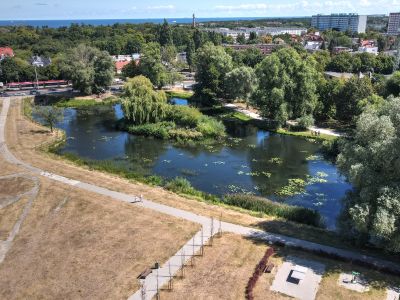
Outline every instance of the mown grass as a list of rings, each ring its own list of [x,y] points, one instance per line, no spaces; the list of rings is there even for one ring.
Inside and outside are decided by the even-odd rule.
[[[168,98],[175,98],[190,99],[193,95],[193,93],[192,92],[178,91],[165,91],[166,94]]]
[[[55,104],[55,106],[64,108],[73,107],[73,108],[86,107],[101,105],[104,105],[113,104],[119,101],[118,97],[111,96],[101,100],[97,100],[92,98],[91,99],[77,98],[63,99]]]

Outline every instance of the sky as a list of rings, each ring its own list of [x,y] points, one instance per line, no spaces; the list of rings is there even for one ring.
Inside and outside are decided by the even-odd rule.
[[[191,17],[193,12],[198,17],[268,17],[291,16],[308,16],[313,14],[322,13],[326,14],[343,12],[344,13],[373,14],[386,14],[393,12],[400,11],[400,0],[324,0],[320,1],[302,0],[271,0],[267,1],[219,0],[203,0],[199,1],[175,0],[158,1],[154,0],[139,1],[131,0],[86,0],[0,0],[0,20],[21,20],[25,19],[34,20],[81,19],[133,19],[156,18],[176,18]]]

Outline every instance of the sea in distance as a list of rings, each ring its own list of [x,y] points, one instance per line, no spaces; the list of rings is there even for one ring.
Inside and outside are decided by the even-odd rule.
[[[65,20],[0,20],[0,26],[26,26],[41,27],[45,26],[50,28],[67,27],[73,24],[81,24],[97,26],[104,25],[102,26],[112,25],[118,23],[122,24],[126,23],[137,24],[150,23],[159,24],[163,22],[164,18],[151,18],[147,19],[87,19]],[[243,21],[250,20],[271,19],[275,19],[277,18],[265,17],[227,17],[225,18],[196,18],[197,23],[211,22],[230,21]],[[189,24],[192,22],[192,18],[166,18],[169,23],[185,24]]]

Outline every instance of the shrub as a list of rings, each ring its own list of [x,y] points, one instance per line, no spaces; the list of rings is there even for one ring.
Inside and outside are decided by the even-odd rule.
[[[306,130],[311,126],[313,126],[315,121],[312,115],[306,115],[298,119],[297,120],[297,127],[301,130]]]
[[[228,194],[223,197],[222,201],[226,204],[235,206],[243,208],[248,210],[265,213],[265,214],[275,216],[286,219],[292,221],[309,225],[317,227],[322,227],[320,214],[314,210],[297,206],[288,205],[274,202],[270,200],[252,195],[244,194]]]
[[[201,120],[203,116],[201,112],[197,109],[192,107],[186,106],[172,106],[169,110],[167,117],[168,120],[171,121],[175,122],[177,125],[191,127],[191,128],[195,128]]]
[[[177,177],[172,180],[168,182],[165,186],[166,189],[174,192],[186,194],[200,197],[204,194],[200,191],[199,191],[192,187],[191,183],[185,178],[181,177]]]
[[[246,295],[246,299],[250,300],[254,299],[253,292],[253,290],[259,278],[262,274],[267,264],[269,259],[274,253],[274,249],[269,247],[263,257],[257,265],[252,276],[249,280],[246,286],[245,295]]]
[[[220,137],[224,137],[226,135],[225,131],[225,127],[222,122],[210,117],[204,116],[201,120],[197,125],[197,130],[199,130],[204,136],[220,138]]]
[[[151,123],[134,126],[128,126],[127,131],[132,134],[142,135],[147,136],[153,136],[157,138],[164,139],[169,139],[170,137],[169,131],[175,128],[175,124],[172,122],[160,122],[158,123]]]

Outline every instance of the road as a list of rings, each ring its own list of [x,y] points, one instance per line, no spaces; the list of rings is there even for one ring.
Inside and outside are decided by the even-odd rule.
[[[137,201],[138,197],[133,195],[114,191],[109,189],[69,178],[42,170],[21,161],[12,154],[8,149],[5,138],[5,126],[10,103],[10,98],[4,98],[2,109],[0,116],[0,154],[9,162],[20,166],[33,173],[71,186],[103,195],[108,196],[116,200],[130,203],[165,214],[190,221],[201,225],[205,228],[210,228],[210,218],[206,216],[198,215],[194,213],[172,207],[144,199],[140,202]],[[398,272],[400,266],[392,262],[381,259],[368,256],[352,251],[336,248],[282,235],[269,233],[264,231],[227,222],[221,222],[221,231],[242,235],[248,238],[262,240],[271,243],[277,243],[292,247],[299,248],[307,251],[311,251],[335,256],[344,259],[359,262],[380,268],[384,268]]]

